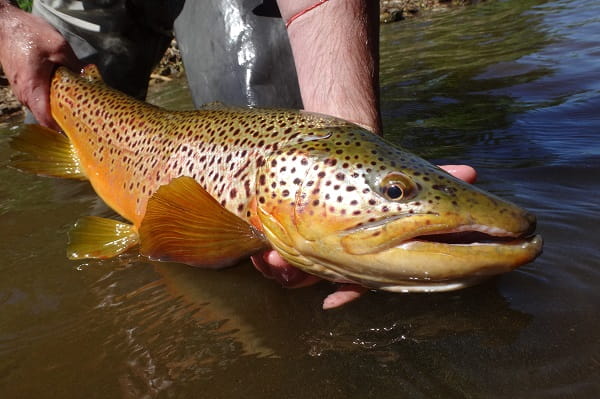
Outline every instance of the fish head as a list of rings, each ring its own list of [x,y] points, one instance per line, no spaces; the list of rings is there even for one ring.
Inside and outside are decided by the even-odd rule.
[[[358,127],[338,127],[323,130],[307,139],[281,148],[265,162],[259,179],[257,209],[265,235],[288,262],[308,272],[333,281],[357,283],[367,287],[392,291],[437,291],[455,289],[473,284],[486,277],[505,272],[531,261],[541,253],[542,239],[534,234],[536,217],[520,207],[462,181],[417,156],[397,147]]]

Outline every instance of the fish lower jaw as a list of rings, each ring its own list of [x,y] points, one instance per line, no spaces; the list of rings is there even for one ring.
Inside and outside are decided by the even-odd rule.
[[[380,285],[377,289],[390,292],[399,293],[432,293],[458,290],[478,284],[492,276],[473,276],[460,279],[445,281],[439,281],[435,282],[431,281],[414,279],[409,282],[411,283],[392,285]]]
[[[433,231],[406,239],[393,246],[400,247],[410,245],[416,242],[428,242],[437,244],[454,245],[498,245],[513,244],[521,242],[525,243],[535,237],[532,233],[532,229],[522,232],[511,232],[500,228],[481,225],[464,225],[456,228],[443,230]]]
[[[494,248],[498,250],[505,248],[516,249],[520,247],[524,250],[531,249],[538,252],[541,251],[542,240],[540,235],[524,236],[526,237],[508,235],[504,236],[492,236],[478,232],[469,231],[458,232],[417,236],[403,242],[395,246],[395,248],[409,251],[414,250],[433,250],[437,252],[445,249],[450,251],[453,248],[469,248],[485,250]]]
[[[542,238],[537,235],[532,237],[522,238],[508,238],[504,241],[491,243],[445,243],[415,240],[403,243],[376,253],[357,255],[339,253],[337,257],[328,256],[308,255],[304,258],[311,266],[305,267],[305,271],[331,281],[356,283],[368,288],[396,292],[434,292],[456,290],[476,284],[492,276],[508,272],[535,259],[542,251]]]

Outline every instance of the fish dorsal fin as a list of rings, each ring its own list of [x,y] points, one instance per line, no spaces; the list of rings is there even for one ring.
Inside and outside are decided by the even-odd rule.
[[[92,216],[90,216],[79,219],[73,228],[69,233],[69,242],[67,250],[67,254],[68,258],[74,260],[78,259],[97,258],[102,259],[116,256],[137,244],[139,242],[137,233],[132,225],[110,219]]]
[[[150,258],[165,261],[173,261],[201,267],[223,267],[231,265],[241,259],[268,247],[267,242],[262,233],[245,221],[227,210],[211,196],[191,177],[179,177],[158,189],[148,201],[146,213],[139,229],[142,254]]]
[[[89,64],[85,66],[84,66],[81,71],[81,77],[89,81],[90,82],[103,82],[103,80],[100,72],[98,68],[95,64]]]
[[[79,160],[74,147],[66,136],[54,130],[39,125],[27,124],[21,128],[19,133],[11,140],[11,147],[21,153],[12,157],[11,162],[11,166],[24,171],[40,175],[75,179],[86,180],[86,177],[81,169]]]

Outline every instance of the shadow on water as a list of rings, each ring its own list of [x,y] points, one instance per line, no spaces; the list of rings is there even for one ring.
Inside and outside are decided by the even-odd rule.
[[[387,138],[437,162],[466,162],[478,167],[480,186],[534,211],[545,242],[545,253],[532,264],[469,289],[447,293],[412,295],[373,293],[347,307],[325,312],[320,309],[323,298],[334,289],[327,283],[299,290],[285,290],[256,273],[248,262],[217,273],[169,263],[152,263],[132,253],[106,261],[68,261],[65,257],[66,233],[78,217],[85,215],[113,216],[86,183],[34,177],[7,167],[12,123],[0,128],[0,397],[197,397],[378,397],[445,398],[482,397],[597,397],[600,392],[600,345],[596,331],[600,321],[600,237],[598,233],[600,180],[599,109],[600,104],[599,43],[590,38],[600,29],[600,5],[593,1],[512,1],[496,1],[382,27],[382,92]],[[188,107],[185,86],[176,83],[152,93],[152,101],[177,109]]]

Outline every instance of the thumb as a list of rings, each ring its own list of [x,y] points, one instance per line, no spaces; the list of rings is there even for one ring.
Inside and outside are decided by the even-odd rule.
[[[30,95],[27,100],[26,106],[28,107],[39,124],[57,130],[58,127],[51,115],[49,99],[49,87],[45,85],[38,85],[33,87]]]

